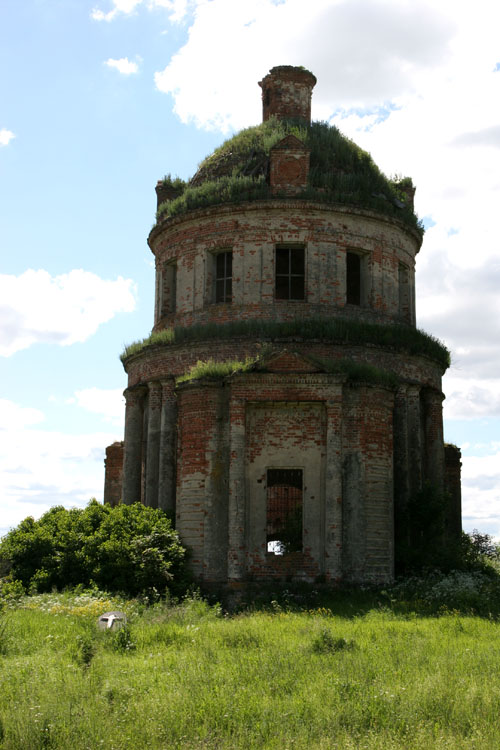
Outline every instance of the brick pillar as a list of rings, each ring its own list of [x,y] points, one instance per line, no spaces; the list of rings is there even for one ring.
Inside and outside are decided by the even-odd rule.
[[[162,391],[160,433],[158,492],[158,507],[173,516],[175,512],[176,478],[175,451],[177,416],[177,403],[174,391],[175,385],[174,377],[161,382]]]
[[[148,409],[147,432],[147,445],[146,449],[147,453],[146,468],[145,494],[145,505],[152,507],[158,507],[158,492],[160,445],[161,406],[162,388],[159,382],[155,381],[148,384]]]
[[[432,485],[441,490],[444,485],[444,447],[443,434],[442,403],[444,396],[441,391],[426,389],[423,393],[425,444],[425,477]]]
[[[289,119],[302,120],[304,124],[310,125],[311,119],[311,105],[312,91],[317,81],[316,77],[310,72],[299,67],[289,66],[278,66],[271,69],[259,84],[262,89],[263,121],[268,120],[271,116],[280,119]]]
[[[310,152],[299,139],[292,135],[284,138],[270,150],[269,183],[273,194],[284,193],[288,195],[298,194],[307,188],[310,159]]]
[[[329,385],[334,394],[326,401],[327,417],[326,462],[324,500],[324,572],[327,581],[336,581],[342,576],[342,469],[342,383]]]
[[[394,420],[394,504],[395,538],[397,542],[407,545],[410,541],[410,532],[407,520],[407,512],[410,495],[409,456],[409,436],[407,402],[407,388],[401,385],[395,397]]]
[[[104,503],[109,504],[113,507],[120,503],[122,495],[122,479],[123,465],[124,443],[123,442],[116,442],[106,448],[105,469]]]
[[[230,418],[229,449],[230,460],[229,475],[228,525],[228,581],[238,581],[244,579],[246,572],[245,517],[245,402],[231,398],[229,420]]]
[[[447,531],[449,536],[456,539],[460,538],[462,530],[461,499],[461,451],[457,446],[450,444],[444,445],[445,461],[445,488],[450,497],[450,502],[447,515]]]
[[[393,481],[393,421],[394,395],[389,389],[361,384],[351,385],[344,388],[345,401],[343,432],[345,453],[343,466],[344,482],[343,492],[344,572],[346,580],[358,580],[388,581],[394,577]]]
[[[122,500],[124,504],[130,505],[141,500],[142,462],[143,420],[143,407],[146,390],[142,386],[126,389],[124,393],[126,401],[124,453],[123,472],[123,493]]]
[[[423,478],[422,455],[421,403],[420,396],[420,386],[408,386],[407,393],[407,431],[408,449],[408,476],[409,492],[410,496],[415,495],[422,487]]]

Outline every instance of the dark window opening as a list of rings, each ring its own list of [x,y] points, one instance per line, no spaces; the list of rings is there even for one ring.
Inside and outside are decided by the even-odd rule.
[[[301,301],[305,299],[305,252],[303,247],[282,247],[276,249],[276,274],[275,295],[276,299],[289,300],[297,300]]]
[[[398,272],[399,292],[399,314],[406,319],[410,320],[411,311],[410,304],[410,294],[409,273],[409,269],[403,264],[399,264]]]
[[[303,473],[301,469],[267,469],[267,524],[266,537],[268,553],[279,555],[302,551],[302,515]]]
[[[346,300],[347,304],[361,305],[361,256],[355,253],[347,252],[346,255]]]
[[[165,265],[161,273],[160,290],[160,306],[161,316],[174,312],[176,309],[177,273],[177,267],[175,263],[170,263]]]
[[[230,303],[232,300],[232,251],[217,254],[215,258],[215,303]]]

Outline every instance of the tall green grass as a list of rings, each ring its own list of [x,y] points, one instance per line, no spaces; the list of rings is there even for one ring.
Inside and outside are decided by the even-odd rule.
[[[312,318],[308,319],[298,318],[290,321],[255,320],[237,320],[222,324],[216,323],[199,324],[186,327],[176,327],[154,333],[140,341],[134,342],[126,346],[121,356],[122,362],[150,346],[177,344],[214,339],[251,338],[267,341],[275,339],[292,338],[297,340],[314,339],[336,343],[355,344],[370,344],[387,347],[417,355],[425,355],[435,360],[445,369],[450,365],[450,352],[438,339],[420,330],[409,326],[372,324],[338,318]]]
[[[310,607],[298,612],[274,602],[267,610],[230,616],[196,598],[179,605],[160,604],[146,609],[136,602],[119,602],[129,615],[128,649],[115,634],[96,631],[96,611],[80,613],[68,594],[62,608],[54,595],[22,600],[19,607],[9,609],[7,650],[0,658],[0,746],[1,750],[84,749],[136,750],[140,747],[260,750],[269,748],[421,750],[452,748],[497,750],[500,725],[499,623],[492,619],[475,617],[448,610],[441,617],[421,616],[410,610],[402,615],[377,603],[377,594],[357,595],[356,608],[338,607]]]
[[[369,154],[327,122],[314,122],[307,126],[295,122],[272,118],[261,124],[242,130],[226,141],[201,163],[197,172],[189,183],[174,182],[181,195],[160,205],[157,214],[157,221],[182,214],[193,209],[217,204],[284,197],[271,193],[267,180],[270,150],[288,134],[294,134],[310,150],[310,168],[307,187],[297,198],[322,202],[346,204],[371,209],[387,215],[397,217],[423,235],[423,226],[411,208],[405,203],[406,197],[402,187],[412,183],[410,178],[391,180],[382,173]],[[171,178],[167,177],[165,183],[173,186]]]

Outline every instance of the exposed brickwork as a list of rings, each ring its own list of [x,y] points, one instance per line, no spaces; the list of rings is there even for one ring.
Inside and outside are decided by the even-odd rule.
[[[461,451],[457,446],[450,444],[444,445],[445,461],[445,477],[444,481],[446,491],[450,494],[451,502],[447,519],[447,529],[448,533],[451,538],[456,538],[461,532]]]
[[[157,274],[169,263],[175,262],[177,267],[176,311],[155,319],[155,331],[173,325],[188,326],[197,323],[261,318],[286,320],[299,316],[307,317],[345,315],[371,322],[415,323],[414,293],[408,294],[413,304],[405,315],[400,313],[399,272],[401,263],[407,268],[410,291],[414,289],[415,256],[420,246],[420,237],[396,220],[366,212],[290,199],[286,202],[276,200],[215,207],[165,221],[151,232],[149,243],[156,257]],[[292,302],[275,299],[275,246],[288,244],[305,246],[305,302]],[[214,253],[223,249],[233,250],[232,304],[215,304],[211,273]],[[350,249],[365,255],[366,292],[363,306],[346,305],[346,253]]]
[[[293,135],[289,135],[272,148],[270,152],[269,181],[272,193],[277,194],[283,193],[291,195],[299,193],[307,187],[307,183],[309,171],[309,150],[305,148],[303,143]]]
[[[105,475],[104,502],[114,506],[118,505],[121,501],[122,487],[123,460],[124,448],[124,441],[116,442],[106,448],[105,467]]]
[[[150,346],[124,361],[128,376],[125,445],[107,449],[105,501],[114,503],[119,495],[119,451],[123,451],[123,502],[141,501],[171,513],[182,538],[191,551],[191,563],[196,579],[204,583],[224,583],[234,587],[251,580],[390,581],[394,574],[395,516],[402,542],[409,538],[401,523],[408,501],[427,481],[450,489],[453,499],[448,512],[449,538],[460,534],[460,455],[443,445],[441,377],[444,369],[434,360],[387,347],[306,339],[265,340],[257,334],[244,338],[210,338],[182,344]],[[159,222],[148,238],[157,266],[154,330],[244,320],[346,319],[381,324],[415,326],[415,259],[422,241],[418,233],[397,220],[360,208],[316,203],[293,196],[306,186],[310,153],[295,136],[287,136],[271,150],[269,178],[273,199],[212,206]],[[302,486],[295,487],[303,523],[293,550],[281,555],[268,548],[268,477],[289,472],[301,477]],[[262,80],[264,119],[294,117],[309,123],[314,76],[303,69],[280,66]],[[252,369],[222,378],[175,383],[199,361],[241,360],[258,358]],[[331,363],[340,359],[389,371],[397,377],[391,389],[332,371]],[[230,301],[216,303],[216,258],[220,252],[231,253]],[[346,296],[352,285],[352,257],[359,257],[359,294]],[[158,201],[175,197],[167,184],[157,185]]]
[[[290,66],[278,66],[271,69],[270,73],[258,84],[262,87],[263,121],[267,121],[270,117],[299,119],[308,124],[311,120],[311,102],[312,90],[317,82],[314,75],[303,69]]]

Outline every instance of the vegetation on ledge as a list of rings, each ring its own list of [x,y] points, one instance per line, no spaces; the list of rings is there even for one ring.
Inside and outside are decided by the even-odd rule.
[[[248,357],[244,360],[236,360],[216,361],[212,359],[204,361],[199,360],[189,371],[176,379],[177,384],[194,381],[204,378],[220,380],[237,373],[248,372],[257,368],[261,372],[266,372],[266,352],[255,358]],[[394,373],[367,364],[354,362],[346,359],[330,360],[315,359],[319,367],[324,373],[341,374],[346,374],[349,380],[356,382],[363,382],[395,389],[399,381]]]
[[[259,125],[242,130],[224,143],[202,162],[195,176],[187,183],[167,177],[168,185],[173,186],[181,195],[160,205],[157,214],[157,220],[178,215],[194,209],[211,205],[285,196],[271,195],[267,181],[270,149],[290,133],[301,140],[310,151],[310,168],[307,188],[295,198],[331,203],[337,203],[371,209],[399,219],[423,234],[423,228],[408,200],[408,193],[414,189],[410,177],[389,179],[377,167],[370,155],[341,133],[336,127],[323,122],[314,122],[308,127],[289,121],[282,121],[273,118]]]
[[[376,345],[390,348],[416,355],[428,356],[440,364],[446,370],[450,364],[450,352],[438,339],[418,329],[406,326],[372,324],[342,319],[311,318],[288,321],[254,320],[244,320],[234,321],[223,324],[215,323],[199,324],[188,327],[176,327],[153,333],[141,341],[133,342],[127,346],[121,356],[122,362],[151,346],[179,344],[202,340],[240,338],[257,338],[262,341],[271,341],[277,339],[309,340],[314,339],[342,344],[361,345]]]

